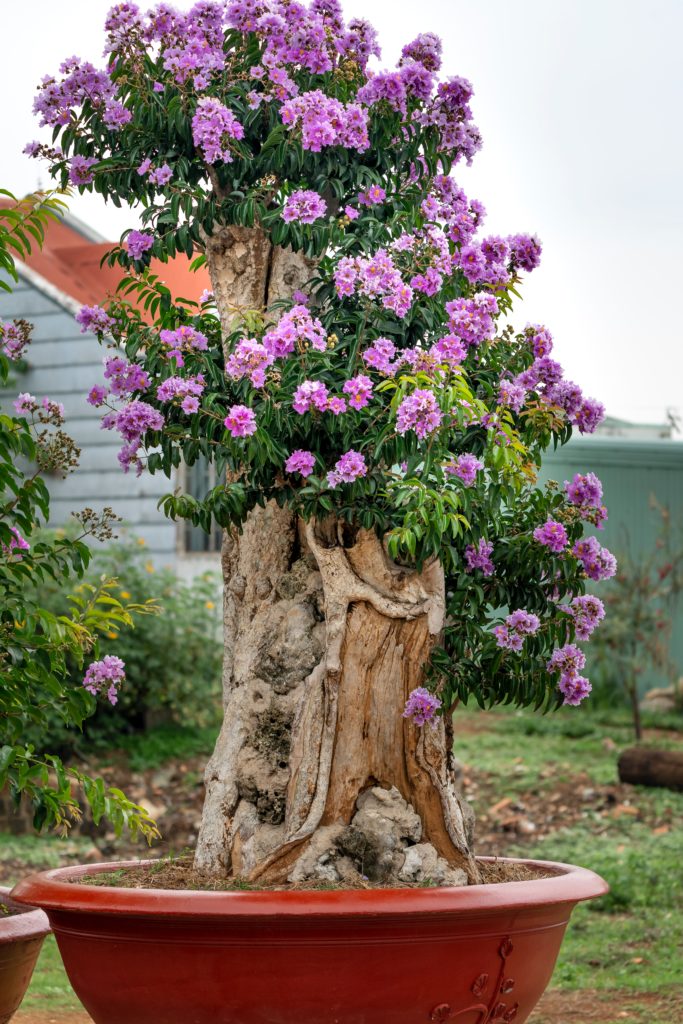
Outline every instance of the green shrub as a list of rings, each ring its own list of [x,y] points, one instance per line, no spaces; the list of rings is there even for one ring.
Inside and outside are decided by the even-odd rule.
[[[143,543],[126,538],[94,555],[85,581],[94,583],[103,575],[116,579],[118,598],[138,602],[152,601],[161,609],[160,614],[147,619],[134,629],[123,632],[112,631],[101,639],[102,654],[115,653],[125,661],[126,679],[115,708],[101,706],[84,724],[82,733],[66,730],[55,720],[51,740],[64,754],[76,748],[80,752],[96,746],[115,744],[119,738],[145,730],[151,724],[164,722],[206,727],[219,716],[222,645],[220,637],[219,581],[217,575],[207,573],[186,584],[170,569],[155,570]],[[66,592],[56,584],[43,595],[45,605],[59,615],[66,603]],[[74,665],[74,683],[78,681]]]

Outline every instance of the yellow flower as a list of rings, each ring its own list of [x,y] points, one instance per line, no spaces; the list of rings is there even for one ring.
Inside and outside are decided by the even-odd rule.
[[[213,601],[208,601],[206,602],[205,603],[205,607],[210,610],[216,607]]]
[[[129,592],[125,591],[121,590],[123,591],[120,591],[120,597],[124,599],[128,599],[132,596]]]
[[[145,546],[146,542],[145,542],[144,538],[140,537],[136,539],[139,546]]]
[[[107,633],[107,637],[110,639],[117,639],[119,635],[115,632],[111,631]]]
[[[154,573],[155,571],[154,565],[151,561],[147,561],[145,564],[145,570],[149,573]]]

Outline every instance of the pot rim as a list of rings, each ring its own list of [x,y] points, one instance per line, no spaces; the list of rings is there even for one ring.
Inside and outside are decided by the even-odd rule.
[[[0,916],[0,945],[17,941],[35,939],[43,937],[52,931],[46,914],[40,909],[28,907],[9,897],[10,887],[0,886],[0,904],[6,905],[21,912],[10,916]]]
[[[344,918],[371,915],[461,914],[466,913],[483,914],[539,906],[576,903],[604,895],[610,886],[590,869],[558,862],[511,858],[481,857],[484,862],[514,863],[551,874],[545,877],[519,881],[491,883],[462,887],[436,887],[393,889],[376,889],[220,891],[150,889],[136,889],[73,883],[79,876],[153,864],[154,860],[115,861],[91,865],[75,865],[38,872],[21,881],[12,891],[12,899],[19,903],[36,904],[48,910],[131,916],[151,916],[170,918],[218,917],[245,918],[290,918],[315,917]]]

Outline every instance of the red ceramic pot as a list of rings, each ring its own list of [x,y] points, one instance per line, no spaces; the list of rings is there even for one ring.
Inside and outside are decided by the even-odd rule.
[[[0,1024],[6,1024],[19,1006],[27,988],[44,939],[51,929],[45,912],[16,904],[8,897],[9,889],[5,887],[0,887]],[[10,917],[3,914],[3,907],[13,912]]]
[[[596,874],[575,866],[523,860],[533,870],[551,871],[551,876],[527,881],[466,887],[381,890],[207,892],[127,889],[73,884],[81,875],[126,867],[127,863],[71,867],[39,873],[21,882],[12,893],[18,900],[42,906],[48,914],[72,985],[96,1024],[413,1024],[456,1021],[460,1024],[523,1024],[550,980],[568,918],[577,902],[603,895],[609,887]]]

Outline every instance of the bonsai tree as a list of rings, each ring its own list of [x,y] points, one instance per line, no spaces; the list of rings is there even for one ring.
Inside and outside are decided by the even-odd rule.
[[[591,691],[577,639],[586,639],[602,614],[599,600],[584,594],[585,580],[613,575],[615,560],[584,527],[604,517],[597,478],[581,474],[564,490],[535,486],[542,451],[598,424],[604,409],[563,376],[547,328],[532,324],[517,332],[508,320],[524,274],[538,267],[542,245],[531,235],[483,236],[484,208],[459,188],[452,172],[482,145],[470,108],[472,86],[460,77],[439,78],[442,44],[428,33],[405,45],[396,69],[379,71],[376,31],[362,19],[345,23],[338,1],[202,0],[184,14],[162,4],[144,14],[131,2],[113,8],[106,20],[106,68],[71,59],[40,85],[35,108],[53,144],[31,143],[28,152],[46,158],[57,181],[141,208],[142,230],[130,230],[108,257],[125,271],[118,296],[105,307],[83,308],[79,322],[105,342],[107,387],[94,386],[88,400],[106,410],[102,426],[122,434],[121,467],[170,475],[183,463],[213,459],[221,482],[200,500],[176,489],[161,502],[167,515],[224,527],[224,724],[206,772],[207,796],[194,865],[201,871],[267,883],[289,881],[472,882],[478,879],[468,807],[458,797],[452,774],[453,712],[459,701],[549,708],[578,703]],[[147,265],[179,251],[207,265],[214,290],[199,305],[174,297]]]
[[[0,792],[6,790],[17,805],[23,797],[33,805],[33,823],[37,830],[53,827],[64,834],[83,814],[79,794],[84,796],[96,823],[105,815],[120,834],[124,826],[151,839],[159,834],[148,813],[117,789],[106,788],[102,780],[90,776],[26,739],[28,733],[39,737],[57,720],[76,728],[94,711],[98,695],[115,705],[120,685],[125,681],[125,663],[114,654],[99,658],[99,639],[133,625],[133,616],[154,611],[154,605],[122,602],[116,597],[117,580],[103,575],[95,584],[82,582],[92,554],[85,539],[109,540],[116,517],[110,508],[99,514],[88,508],[76,515],[80,529],[75,537],[50,538],[41,531],[49,519],[49,496],[43,473],[65,475],[77,466],[79,451],[64,429],[64,408],[57,402],[22,392],[14,402],[15,415],[0,414],[0,702]],[[11,292],[11,281],[17,281],[15,255],[25,259],[34,243],[41,244],[47,224],[64,211],[65,203],[58,195],[38,193],[19,201],[2,189],[3,205],[0,209],[0,289]],[[24,320],[0,322],[0,388],[7,388],[24,359],[32,327]],[[73,587],[67,614],[55,614],[41,604],[40,586],[55,581]],[[82,686],[70,683],[70,665],[81,666]]]

